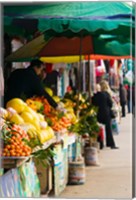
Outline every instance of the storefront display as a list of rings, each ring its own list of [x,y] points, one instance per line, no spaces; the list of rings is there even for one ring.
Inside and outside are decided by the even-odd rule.
[[[81,135],[88,131],[89,131],[90,137],[96,135],[98,126],[95,120],[96,112],[94,108],[89,106],[89,102],[87,102],[85,97],[80,94],[80,103],[77,108],[77,95],[72,96],[69,92],[63,99],[57,99],[62,109],[56,110],[52,107],[44,97],[35,97],[27,99],[25,102],[18,98],[11,99],[7,104],[5,108],[0,108],[0,113],[2,120],[2,129],[1,129],[3,145],[2,158],[2,167],[8,170],[6,173],[2,174],[1,178],[7,186],[3,185],[3,196],[6,197],[10,196],[15,197],[39,197],[41,193],[48,195],[53,191],[54,196],[58,196],[65,188],[68,183],[69,177],[69,163],[78,161],[82,154],[82,144]],[[7,176],[13,176],[13,183],[14,181],[13,173],[17,173],[19,182],[16,187],[20,188],[20,193],[15,192],[15,188],[10,188],[8,193],[5,193],[4,188],[9,186],[5,180]],[[76,116],[77,109],[79,109],[79,117]],[[49,93],[53,91],[50,88],[46,89]],[[84,124],[83,129],[79,129],[80,126]],[[88,115],[84,116],[84,112],[87,111]],[[87,123],[87,116],[91,117]],[[87,125],[89,121],[91,130]],[[83,185],[85,181],[83,177],[82,183]],[[93,131],[94,124],[96,126]],[[53,92],[51,96],[54,96]],[[33,185],[31,182],[33,179]],[[85,175],[85,170],[83,174]]]

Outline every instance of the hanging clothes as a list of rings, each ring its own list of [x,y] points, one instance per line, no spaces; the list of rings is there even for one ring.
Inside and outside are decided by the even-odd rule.
[[[4,96],[4,83],[3,70],[1,66],[0,67],[0,97]]]

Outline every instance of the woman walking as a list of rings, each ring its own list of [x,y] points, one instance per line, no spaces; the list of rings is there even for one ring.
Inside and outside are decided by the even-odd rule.
[[[100,84],[101,90],[96,93],[92,99],[92,103],[97,106],[98,106],[98,111],[97,116],[98,122],[103,124],[105,125],[106,133],[106,146],[111,148],[112,149],[118,149],[115,144],[112,133],[111,124],[111,115],[112,101],[111,97],[109,93],[110,92],[110,88],[107,82],[108,81],[102,81]]]

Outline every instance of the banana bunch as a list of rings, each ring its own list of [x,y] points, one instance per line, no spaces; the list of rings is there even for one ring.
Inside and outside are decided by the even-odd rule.
[[[65,108],[74,107],[75,103],[74,105],[74,102],[69,99],[65,99],[65,103],[64,104]]]
[[[34,129],[36,130],[29,128],[27,132],[28,135],[31,139],[34,138],[36,139],[40,133],[39,132],[41,131]]]
[[[74,109],[71,107],[67,107],[66,109],[67,111],[65,115],[68,119],[70,119],[72,124],[76,123],[77,122],[77,118],[74,112]]]

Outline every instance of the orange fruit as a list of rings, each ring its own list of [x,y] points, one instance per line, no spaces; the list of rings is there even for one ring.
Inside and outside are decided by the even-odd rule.
[[[10,157],[10,152],[8,152],[7,155],[7,157]]]
[[[26,155],[23,151],[21,155],[23,156],[27,156]]]
[[[8,152],[9,151],[5,146],[4,151],[4,152]]]
[[[9,149],[12,147],[10,145],[6,145],[6,149],[10,150]]]

